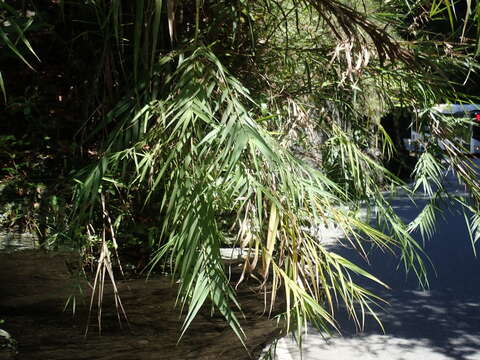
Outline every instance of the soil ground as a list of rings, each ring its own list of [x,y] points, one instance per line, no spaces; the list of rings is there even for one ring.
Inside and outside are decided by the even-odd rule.
[[[130,327],[123,323],[123,329],[119,326],[111,289],[106,287],[102,320],[102,333],[98,334],[97,313],[92,315],[88,336],[84,336],[88,315],[89,292],[76,298],[76,313],[74,317],[71,310],[63,311],[66,299],[73,293],[74,285],[67,266],[75,257],[70,253],[48,253],[37,251],[24,251],[15,253],[0,253],[0,319],[6,320],[1,326],[18,341],[18,353],[14,359],[66,360],[71,359],[133,360],[156,359],[223,359],[240,360],[254,358],[268,342],[278,335],[277,323],[263,314],[263,299],[247,288],[240,290],[240,298],[245,317],[242,323],[247,336],[246,343],[248,352],[230,329],[224,323],[221,317],[215,315],[211,316],[209,309],[203,310],[192,324],[181,342],[177,345],[182,320],[179,316],[179,309],[175,308],[176,288],[169,278],[162,277],[149,280],[139,279],[119,281],[118,286],[122,301],[128,315]]]

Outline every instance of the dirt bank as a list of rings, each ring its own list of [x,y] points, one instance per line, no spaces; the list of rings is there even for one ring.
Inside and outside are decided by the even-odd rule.
[[[0,319],[6,320],[2,326],[17,340],[19,352],[16,359],[64,360],[71,359],[106,359],[112,360],[175,359],[248,359],[259,353],[265,344],[278,334],[275,322],[263,315],[263,301],[248,288],[241,290],[240,298],[246,317],[243,324],[247,339],[248,354],[231,330],[224,325],[221,317],[211,316],[208,309],[202,312],[193,323],[183,340],[177,345],[180,324],[179,313],[174,307],[176,291],[169,278],[158,278],[147,281],[141,279],[120,281],[118,285],[123,302],[129,318],[130,326],[119,327],[110,288],[106,288],[105,306],[103,315],[102,336],[98,336],[98,328],[95,324],[95,313],[87,338],[84,334],[88,311],[88,295],[78,296],[76,316],[72,317],[71,311],[63,312],[65,301],[72,292],[72,280],[65,264],[72,260],[72,254],[46,253],[35,251],[29,251],[11,254],[0,253]]]

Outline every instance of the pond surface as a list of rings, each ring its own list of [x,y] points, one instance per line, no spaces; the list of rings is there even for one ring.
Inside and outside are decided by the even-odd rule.
[[[35,249],[39,247],[39,243],[38,238],[36,235],[29,233],[2,232],[1,232],[0,233],[0,251],[4,250],[5,251],[13,251],[20,250]]]
[[[480,360],[480,287],[478,282],[480,270],[480,259],[475,256],[461,209],[456,201],[452,200],[448,203],[439,203],[444,213],[438,219],[436,232],[431,239],[425,242],[424,249],[436,270],[427,263],[430,285],[428,289],[421,289],[413,272],[406,274],[397,257],[381,251],[372,251],[369,256],[371,264],[366,264],[356,253],[349,249],[339,247],[334,251],[363,267],[389,285],[391,289],[385,289],[358,278],[359,283],[382,297],[388,302],[378,312],[385,328],[385,333],[372,317],[367,317],[364,331],[359,334],[350,320],[341,311],[337,311],[337,317],[342,326],[343,337],[333,336],[326,341],[325,336],[312,329],[303,342],[303,359],[292,338],[286,337],[279,341],[276,360],[324,360],[328,359],[347,360]],[[408,222],[412,220],[426,204],[427,197],[419,196],[415,198],[415,205],[406,195],[398,194],[391,199],[392,205],[399,216]],[[466,196],[465,188],[457,182],[453,173],[445,173],[445,185],[450,192],[458,196]],[[421,244],[423,243],[420,234],[414,233],[414,238]],[[480,243],[476,243],[476,253],[480,254]]]
[[[208,307],[200,312],[181,341],[177,344],[183,319],[180,315],[180,310],[175,306],[178,286],[168,277],[157,277],[147,281],[143,279],[119,280],[117,286],[130,323],[123,320],[119,326],[111,285],[106,282],[102,322],[102,331],[100,336],[95,305],[92,313],[88,335],[84,337],[88,316],[88,306],[90,299],[90,291],[83,281],[73,279],[67,268],[76,262],[79,257],[71,252],[60,253],[31,250],[8,253],[0,252],[0,318],[6,321],[0,326],[17,340],[19,353],[15,359],[20,360],[93,360],[145,360],[149,359],[168,360],[184,359],[207,360],[246,360],[260,353],[262,348],[279,334],[275,322],[264,315],[263,298],[246,286],[239,289],[239,296],[245,316],[241,321],[246,337],[246,349],[217,313],[212,315]],[[64,312],[66,298],[75,294],[76,313],[73,317],[71,306]]]

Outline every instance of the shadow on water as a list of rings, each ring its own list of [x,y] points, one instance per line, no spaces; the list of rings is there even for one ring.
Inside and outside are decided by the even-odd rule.
[[[319,336],[308,336],[303,346],[303,355],[305,360],[322,359],[384,359],[399,360],[428,359],[437,360],[444,359],[465,360],[480,359],[480,300],[477,296],[459,297],[453,290],[437,291],[425,291],[408,290],[386,293],[382,296],[390,303],[379,313],[385,328],[384,334],[379,325],[371,318],[367,319],[363,333],[357,333],[347,319],[341,319],[343,334],[342,338],[334,337],[326,341]],[[289,347],[290,358],[299,360],[298,351],[292,343]]]
[[[378,250],[370,251],[368,264],[353,250],[342,247],[336,247],[332,250],[364,268],[389,285],[390,289],[386,289],[365,279],[355,278],[356,282],[383,298],[387,303],[377,313],[381,319],[385,330],[385,333],[371,315],[366,318],[363,331],[359,333],[351,320],[341,308],[337,311],[336,316],[342,330],[342,337],[334,336],[327,341],[312,329],[303,344],[303,360],[321,360],[325,359],[348,360],[354,359],[409,360],[480,360],[480,260],[474,254],[463,215],[459,210],[459,206],[452,202],[451,211],[445,211],[443,217],[439,217],[436,231],[432,239],[425,242],[424,249],[433,266],[428,266],[429,289],[422,289],[415,275],[411,270],[407,275],[398,257]],[[426,198],[416,198],[414,207],[409,199],[404,196],[399,196],[391,199],[392,205],[399,216],[408,221],[413,219],[426,202]],[[301,358],[295,344],[289,339],[283,339],[277,348],[278,359],[288,360]],[[414,238],[420,243],[424,242],[419,234],[414,234]],[[458,189],[456,195],[462,196],[462,189]]]
[[[444,218],[439,218],[437,230],[433,238],[425,243],[425,251],[434,266],[429,266],[429,286],[426,290],[421,288],[413,271],[407,274],[397,257],[379,251],[371,252],[369,266],[350,249],[337,249],[339,253],[365,268],[389,285],[391,289],[384,289],[379,286],[357,279],[365,286],[388,302],[379,313],[385,329],[385,335],[373,318],[369,317],[366,322],[364,331],[359,335],[351,321],[345,318],[340,320],[345,341],[355,341],[358,352],[362,348],[372,356],[390,351],[399,352],[393,359],[413,359],[417,351],[425,353],[427,348],[431,359],[450,359],[461,360],[480,359],[480,288],[479,280],[480,261],[474,254],[463,215],[453,207],[452,212],[445,212]],[[413,218],[418,209],[406,206],[406,201],[395,200],[394,205],[398,214],[406,219]],[[417,241],[422,242],[421,236],[415,236]],[[368,337],[370,341],[360,341]]]

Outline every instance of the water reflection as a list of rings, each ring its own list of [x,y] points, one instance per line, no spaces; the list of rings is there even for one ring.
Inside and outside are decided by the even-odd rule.
[[[34,249],[39,247],[39,243],[38,238],[36,235],[29,233],[0,232],[0,251],[13,251],[30,249]]]

